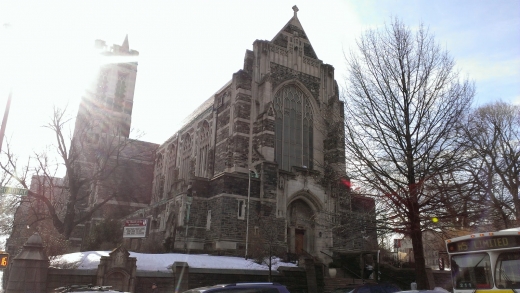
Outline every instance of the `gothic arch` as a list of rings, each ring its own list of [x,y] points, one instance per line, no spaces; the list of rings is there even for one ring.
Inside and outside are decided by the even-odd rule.
[[[211,128],[209,122],[204,119],[199,125],[197,132],[198,144],[197,142],[196,165],[195,176],[207,178],[209,177],[208,170],[207,165],[208,167],[209,154],[211,139]]]
[[[287,226],[288,244],[289,252],[299,254],[306,252],[313,254],[315,253],[316,241],[316,230],[315,219],[318,212],[322,209],[322,205],[318,199],[312,194],[306,191],[301,191],[296,193],[288,200],[287,209]]]
[[[190,177],[191,170],[192,148],[193,143],[192,139],[192,135],[188,132],[186,132],[182,137],[182,139],[180,143],[180,166],[179,171],[180,175],[179,177],[186,180]]]
[[[275,160],[278,164],[278,168],[288,171],[292,171],[292,166],[303,167],[313,169],[314,149],[315,115],[312,104],[312,99],[296,82],[286,83],[275,92],[273,102],[275,113]]]
[[[314,96],[303,83],[296,79],[290,79],[292,80],[287,80],[277,85],[273,90],[273,97],[282,89],[287,86],[293,85],[303,92],[308,99],[311,104],[312,108],[312,112],[315,117],[320,114],[319,113],[319,106],[314,97]]]
[[[288,206],[293,202],[297,200],[301,200],[307,203],[311,208],[314,212],[318,212],[322,210],[323,210],[323,205],[321,202],[315,195],[308,191],[303,190],[299,190],[301,191],[296,192],[291,196],[289,197],[287,202],[288,202],[287,206]]]

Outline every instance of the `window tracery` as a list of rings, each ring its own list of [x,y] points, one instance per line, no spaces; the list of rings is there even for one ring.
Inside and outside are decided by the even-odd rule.
[[[203,177],[207,178],[209,176],[207,167],[208,161],[208,154],[210,146],[210,130],[209,123],[205,120],[199,131],[199,135],[198,140],[199,140],[197,156],[197,161],[196,176]]]
[[[189,179],[190,167],[190,163],[192,147],[192,141],[191,137],[189,133],[186,133],[183,137],[181,144],[181,155],[180,174],[180,178],[185,179]]]
[[[164,186],[163,167],[163,155],[161,154],[157,154],[156,162],[155,167],[156,168],[155,173],[155,183],[154,194],[157,201],[161,200],[163,196]]]
[[[168,146],[167,156],[168,164],[167,184],[168,192],[171,190],[172,186],[174,183],[178,178],[176,178],[178,174],[176,174],[177,166],[176,162],[177,154],[177,148],[176,144],[172,144]]]
[[[274,106],[276,114],[275,125],[275,159],[278,164],[280,169],[291,171],[292,166],[306,167],[312,169],[313,167],[313,120],[312,109],[309,100],[302,91],[292,84],[284,87],[276,93],[274,101]]]

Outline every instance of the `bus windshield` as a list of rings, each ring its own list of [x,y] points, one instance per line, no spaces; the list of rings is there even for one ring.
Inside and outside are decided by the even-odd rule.
[[[520,289],[520,251],[515,251],[513,252],[504,252],[500,254],[497,260],[495,271],[495,283],[499,289]]]
[[[490,256],[486,253],[474,253],[470,254],[452,255],[451,262],[452,278],[454,281],[453,285],[455,289],[491,289],[493,286],[493,279],[490,264]]]

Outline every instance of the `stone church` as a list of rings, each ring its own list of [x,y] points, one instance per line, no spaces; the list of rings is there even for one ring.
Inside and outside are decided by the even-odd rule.
[[[348,210],[358,209],[369,210],[373,208],[373,202],[367,198],[350,196],[348,188],[339,183],[341,178],[345,179],[344,140],[342,136],[344,115],[333,66],[320,60],[298,18],[298,8],[293,6],[294,15],[271,40],[255,40],[252,49],[245,52],[243,68],[232,74],[231,79],[189,116],[189,122],[158,147],[156,155],[150,206],[134,213],[128,218],[151,218],[151,231],[148,239],[127,241],[131,249],[161,243],[171,251],[182,251],[244,255],[253,240],[269,231],[277,234],[271,240],[291,254],[309,254],[324,260],[336,250],[362,249],[362,237],[346,237],[334,232],[334,227],[339,225],[336,215]]]
[[[193,112],[184,126],[161,145],[129,139],[135,85],[138,65],[136,61],[107,64],[101,68],[99,77],[85,95],[79,109],[74,136],[83,138],[87,147],[82,154],[82,170],[94,170],[100,155],[95,146],[114,137],[121,137],[129,146],[118,156],[123,167],[104,182],[94,182],[84,191],[90,194],[79,209],[86,209],[106,200],[105,205],[94,213],[90,222],[77,226],[70,240],[83,244],[94,225],[107,218],[128,219],[148,219],[151,225],[147,238],[125,238],[124,242],[129,250],[149,252],[167,251],[250,256],[260,240],[269,242],[278,248],[277,254],[312,256],[328,263],[334,253],[368,249],[365,233],[341,228],[350,220],[344,217],[353,212],[362,213],[373,212],[374,203],[371,199],[351,194],[345,170],[343,127],[344,113],[333,66],[320,60],[298,18],[298,8],[294,5],[292,17],[271,40],[255,40],[251,50],[245,50],[243,67],[231,75],[231,79]],[[121,46],[115,45],[102,53],[108,56],[136,57],[138,52],[130,49],[127,38]],[[97,48],[106,48],[104,41],[96,41]],[[370,248],[376,245],[375,233],[370,244]],[[86,135],[79,133],[88,128]]]

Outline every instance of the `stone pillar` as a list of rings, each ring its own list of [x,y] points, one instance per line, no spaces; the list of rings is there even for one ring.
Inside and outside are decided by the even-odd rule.
[[[288,251],[292,253],[296,253],[295,248],[295,229],[294,227],[290,227],[289,230],[289,237],[288,242],[289,248],[288,246]]]
[[[47,275],[49,264],[48,258],[43,250],[43,246],[42,239],[37,232],[28,239],[20,253],[14,258],[10,267],[9,276],[7,283],[6,293],[24,293],[28,292],[35,293],[45,293],[47,288]]]
[[[304,266],[306,273],[307,282],[308,292],[318,292],[317,284],[315,267],[314,264],[314,260],[311,258],[305,258],[304,263],[305,261],[305,266]]]
[[[173,273],[175,278],[175,293],[183,292],[189,289],[189,266],[187,262],[174,262],[172,266]]]
[[[428,286],[430,287],[426,289],[433,290],[435,286],[435,282],[433,274],[433,270],[430,268],[426,268],[426,273],[428,281]]]
[[[113,289],[123,291],[135,292],[136,268],[136,257],[130,257],[130,253],[122,245],[110,252],[109,256],[102,256],[98,265],[96,285],[101,286],[113,286]]]

